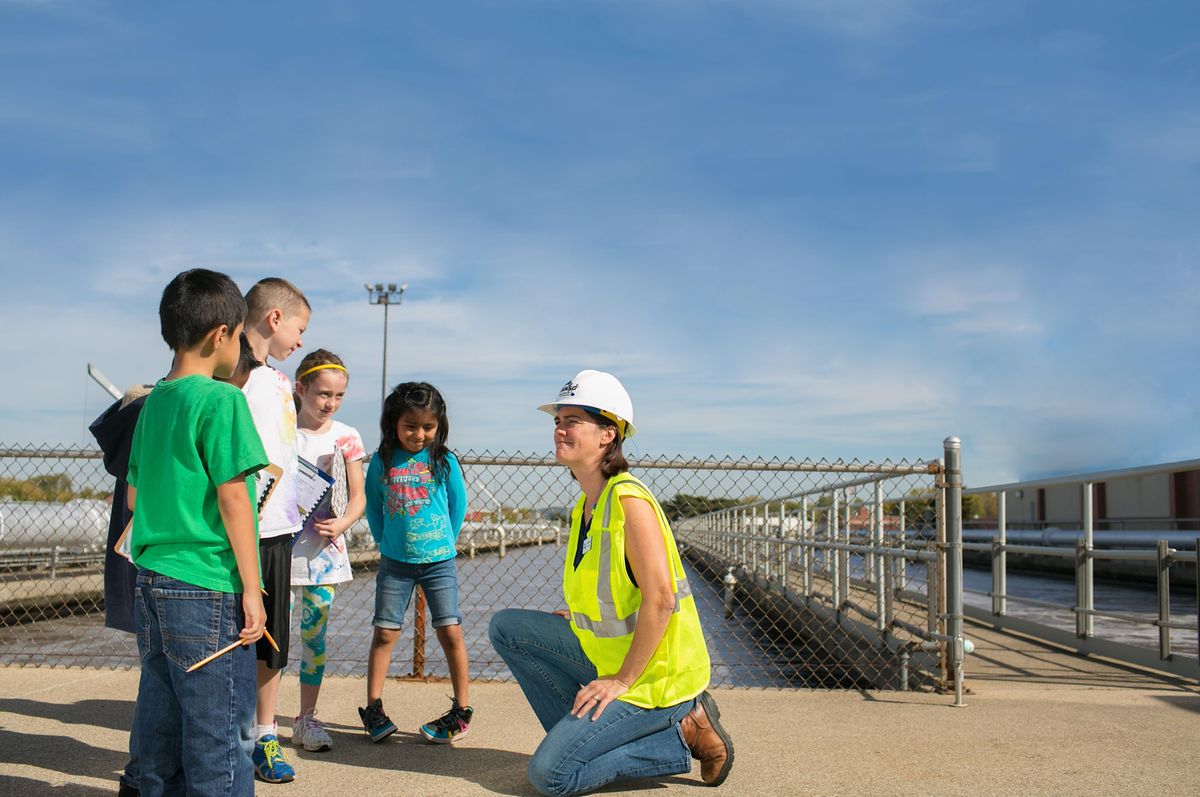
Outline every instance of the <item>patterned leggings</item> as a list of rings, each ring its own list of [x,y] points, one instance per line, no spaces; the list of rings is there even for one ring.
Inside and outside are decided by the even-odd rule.
[[[328,614],[335,595],[335,585],[306,585],[297,587],[300,593],[302,604],[302,616],[300,630],[302,652],[299,679],[302,684],[319,686],[322,682],[325,667],[326,635]],[[295,590],[293,590],[293,602],[295,598]]]

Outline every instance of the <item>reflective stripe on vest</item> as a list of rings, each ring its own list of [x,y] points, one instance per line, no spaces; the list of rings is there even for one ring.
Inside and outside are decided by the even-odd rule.
[[[601,531],[597,585],[597,596],[600,620],[593,620],[584,613],[572,611],[572,620],[578,628],[587,630],[599,638],[611,638],[625,636],[634,632],[638,615],[636,610],[624,619],[618,618],[610,580],[608,575],[611,571],[611,540],[607,531]],[[692,595],[687,577],[680,577],[676,581],[674,613],[680,612],[681,600]],[[608,529],[611,522],[611,506],[613,491],[610,487],[606,496],[602,529]],[[640,483],[632,479],[623,479],[612,482],[612,489],[621,484],[629,484],[645,493],[653,506],[653,498]]]

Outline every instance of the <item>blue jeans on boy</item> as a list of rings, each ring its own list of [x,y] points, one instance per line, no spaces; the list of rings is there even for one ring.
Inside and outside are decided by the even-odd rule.
[[[557,797],[591,791],[617,779],[655,777],[690,772],[692,765],[691,755],[678,724],[696,704],[694,699],[667,708],[645,709],[617,700],[608,705],[599,719],[593,722],[590,713],[580,720],[570,713],[577,691],[598,676],[566,619],[552,613],[508,608],[495,613],[488,629],[491,642],[512,672],[547,734],[527,766],[530,782],[540,793]]]
[[[144,569],[138,573],[135,606],[141,673],[135,717],[141,795],[152,797],[163,794],[213,795],[254,795],[254,783],[250,754],[255,743],[251,733],[256,699],[255,654],[253,646],[239,647],[189,674],[185,669],[236,640],[244,622],[240,594],[215,592]]]

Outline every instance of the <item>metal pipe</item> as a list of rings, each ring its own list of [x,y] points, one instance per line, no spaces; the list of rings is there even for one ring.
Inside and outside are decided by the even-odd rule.
[[[1092,557],[1093,545],[1093,495],[1092,482],[1086,482],[1082,485],[1083,511],[1083,533],[1085,552],[1084,575],[1083,608],[1089,611],[1094,609],[1094,563]],[[1090,638],[1094,636],[1094,618],[1088,613],[1085,617],[1085,637]]]
[[[947,523],[946,557],[947,561],[947,635],[955,640],[949,645],[950,661],[954,682],[955,706],[962,706],[964,657],[965,653],[962,628],[963,618],[962,593],[962,522],[961,491],[962,487],[961,442],[958,437],[949,437],[944,440],[946,494],[945,507]]]
[[[804,544],[802,544],[801,550],[802,572],[802,590],[805,597],[811,596],[813,580],[813,564],[814,552]],[[808,496],[801,498],[801,521],[799,535],[802,543],[808,542],[813,529],[809,522]],[[1200,588],[1198,588],[1198,605],[1200,605]]]
[[[1171,552],[1165,540],[1158,540],[1157,545],[1158,571],[1157,579],[1159,634],[1159,655],[1162,660],[1169,660],[1171,656],[1171,640],[1169,624],[1171,611],[1170,604],[1170,556]]]
[[[1075,556],[1075,610],[1082,608],[1085,600],[1084,591],[1086,552],[1084,539],[1080,538],[1076,541]],[[1081,638],[1086,638],[1086,623],[1084,614],[1076,610],[1076,637]]]
[[[827,553],[826,557],[830,570],[831,588],[832,592],[831,597],[834,608],[840,611],[841,581],[843,577],[841,570],[841,555],[837,553]],[[831,503],[827,511],[828,542],[832,542],[836,540],[838,532],[839,516],[839,496],[836,490],[831,493]]]
[[[842,573],[841,590],[838,600],[839,606],[849,601],[851,576],[850,553],[844,549],[837,554],[842,559],[840,569]],[[845,487],[844,492],[843,508],[845,525],[842,530],[842,542],[848,545],[850,541],[850,524],[851,520],[850,511],[850,487]]]
[[[722,580],[724,588],[723,602],[724,604],[724,615],[726,619],[731,618],[733,614],[733,607],[736,589],[738,582],[733,573],[735,567],[729,566],[725,575]]]
[[[785,502],[781,501],[779,508],[779,527],[777,536],[780,541],[778,544],[778,556],[777,560],[778,580],[781,589],[785,589],[787,585],[788,567],[788,556],[790,548],[784,544],[786,522],[786,507]]]
[[[997,502],[998,525],[996,539],[996,545],[993,550],[992,564],[993,572],[993,592],[997,594],[992,600],[993,615],[1004,616],[1007,612],[1006,598],[1007,590],[1007,552],[1004,547],[1007,542],[1006,500],[1006,491],[1001,490],[996,492]]]
[[[964,490],[964,494],[969,495],[990,493],[999,490],[1031,489],[1078,484],[1082,482],[1103,483],[1118,479],[1188,471],[1200,469],[1200,459],[1195,459],[1161,464],[1079,474],[971,488]]]
[[[877,630],[883,632],[886,628],[886,620],[884,572],[885,561],[883,556],[872,553],[870,555],[873,568],[872,577],[874,581],[876,606],[879,617],[877,624]],[[881,548],[883,543],[883,524],[882,485],[880,481],[876,481],[874,488],[872,514],[872,543],[877,548]]]
[[[425,621],[426,611],[426,600],[423,588],[419,585],[415,588],[414,615],[413,626],[414,632],[412,666],[411,678],[424,678],[426,637]]]

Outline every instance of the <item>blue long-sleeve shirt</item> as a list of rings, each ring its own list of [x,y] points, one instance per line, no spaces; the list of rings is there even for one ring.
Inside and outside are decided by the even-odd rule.
[[[385,473],[379,452],[373,454],[366,476],[366,515],[371,533],[383,555],[395,560],[411,563],[427,563],[448,560],[456,555],[455,545],[466,513],[467,497],[461,466],[453,453],[447,455],[448,472],[443,480],[435,479],[431,470],[427,448],[416,455],[398,448],[393,452],[391,465]]]

